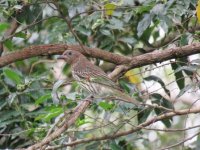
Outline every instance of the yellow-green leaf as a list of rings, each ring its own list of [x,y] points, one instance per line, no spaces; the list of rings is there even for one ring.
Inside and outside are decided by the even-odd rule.
[[[131,70],[127,72],[126,71],[125,77],[128,78],[129,82],[135,84],[136,84],[140,83],[142,79],[141,80],[141,75],[139,74],[139,70],[137,69],[133,69]]]
[[[197,17],[199,24],[200,22],[200,0],[198,0],[198,4],[196,8]]]
[[[110,15],[111,16],[116,8],[116,5],[112,3],[109,3],[104,5],[105,13],[106,15]]]

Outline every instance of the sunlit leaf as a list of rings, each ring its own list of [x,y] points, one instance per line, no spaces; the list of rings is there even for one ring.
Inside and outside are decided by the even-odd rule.
[[[127,72],[126,71],[125,77],[128,78],[129,82],[132,83],[137,84],[141,82],[141,77],[138,70],[137,69],[133,69],[131,70]]]
[[[7,23],[3,22],[1,23],[0,24],[0,32],[2,32],[9,28],[11,26]]]
[[[35,104],[39,105],[40,104],[44,103],[46,101],[51,98],[51,94],[49,93],[48,93],[44,95],[39,98],[35,101]]]
[[[198,0],[198,3],[196,9],[197,17],[199,24],[200,22],[200,0]]]
[[[108,3],[104,5],[106,15],[112,15],[116,7],[116,5],[112,3]]]
[[[76,121],[76,125],[79,126],[89,123],[91,122],[86,119],[80,119],[80,118]]]
[[[63,113],[63,108],[59,107],[49,107],[48,110],[47,109],[45,114],[42,114],[36,117],[35,120],[44,120],[46,122],[50,122],[51,119],[53,119],[62,113]]]
[[[101,101],[99,104],[99,106],[103,108],[104,110],[109,111],[107,110],[112,110],[114,108],[114,104],[112,103],[111,105],[110,103]]]
[[[15,71],[9,68],[4,68],[3,71],[5,76],[16,83],[16,84],[20,84],[22,82],[22,78],[21,75],[18,75],[20,74]]]

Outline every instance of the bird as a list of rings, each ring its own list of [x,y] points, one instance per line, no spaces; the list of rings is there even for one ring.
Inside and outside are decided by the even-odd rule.
[[[120,88],[118,84],[117,84],[109,78],[107,74],[99,67],[90,62],[83,54],[78,51],[74,50],[67,50],[61,55],[56,59],[61,59],[71,66],[72,75],[73,77],[83,89],[86,89],[93,96],[111,97],[113,99],[119,100],[134,104],[134,105],[139,106],[140,104],[138,101],[132,98],[128,95]]]

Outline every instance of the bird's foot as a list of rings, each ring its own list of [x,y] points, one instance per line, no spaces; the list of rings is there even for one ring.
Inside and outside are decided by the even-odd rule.
[[[93,102],[94,98],[94,96],[92,95],[87,96],[84,100],[89,101],[91,104]]]

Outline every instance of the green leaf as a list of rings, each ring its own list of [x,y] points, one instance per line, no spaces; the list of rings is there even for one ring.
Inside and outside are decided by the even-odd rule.
[[[121,147],[117,144],[115,140],[111,140],[113,141],[109,144],[111,149],[112,150],[121,150]]]
[[[21,104],[21,107],[25,108],[24,109],[29,111],[30,112],[31,112],[37,109],[38,107],[39,109],[39,106],[34,104]]]
[[[0,123],[5,121],[8,120],[12,120],[14,118],[18,118],[20,116],[20,112],[19,111],[11,110],[2,110],[0,113]]]
[[[116,8],[116,5],[112,3],[108,3],[104,5],[106,15],[110,15],[111,16]]]
[[[25,39],[26,39],[26,34],[22,32],[18,32],[20,33],[15,34],[15,37],[19,37]]]
[[[139,112],[138,115],[138,122],[139,124],[145,122],[148,117],[150,114],[152,110],[150,109],[141,109],[143,110],[139,109],[138,112]]]
[[[108,23],[111,23],[105,26],[111,29],[124,30],[123,26],[124,26],[123,20],[122,22],[121,20],[114,17],[108,21],[110,22]]]
[[[149,12],[152,8],[154,5],[141,5],[143,6],[139,6],[134,9],[135,10],[137,14],[141,14],[145,12]]]
[[[175,73],[185,70],[184,71],[196,72],[197,70],[198,68],[199,70],[199,66],[195,65],[192,65],[188,66],[182,66],[176,69],[174,72]]]
[[[84,119],[79,118],[78,120],[77,118],[76,124],[78,127],[85,124],[90,123],[90,121],[87,121],[84,117]]]
[[[176,97],[177,98],[181,97],[184,93],[190,89],[191,89],[195,86],[193,84],[189,84],[187,85],[182,89],[181,89],[179,93]]]
[[[182,71],[178,71],[180,72],[176,72],[174,73],[176,81],[176,82],[180,90],[184,88],[185,86],[185,79],[183,74]],[[173,70],[175,71],[175,70],[179,68],[179,65],[175,64],[177,63],[172,63],[171,65]]]
[[[49,107],[46,113],[44,114],[42,114],[35,118],[35,120],[44,120],[46,122],[50,122],[50,120],[56,117],[62,113],[63,113],[63,108],[54,106],[55,107]]]
[[[143,19],[138,23],[137,30],[137,34],[139,38],[150,25],[153,17],[153,16],[149,14],[145,14]]]
[[[96,22],[95,21],[91,28],[93,30],[94,30],[100,26],[104,24],[104,19],[97,19]]]
[[[99,104],[99,106],[103,108],[104,110],[109,111],[107,110],[112,110],[114,108],[114,104],[113,103],[111,104],[107,103],[109,102],[104,102],[102,100]]]
[[[171,102],[166,99],[161,95],[157,93],[155,93],[150,95],[156,99],[155,101],[152,101],[159,105],[163,106],[167,108],[172,109],[174,108]]]
[[[199,150],[200,148],[200,135],[198,135],[196,142],[195,141],[196,145],[195,150]]]
[[[159,4],[161,3],[157,4],[152,8],[150,12],[152,13],[150,14],[161,15],[165,15],[166,13],[165,8],[164,10],[165,6],[164,4]]]
[[[82,34],[88,36],[92,35],[91,34],[91,30],[86,28],[83,26],[79,26],[75,29],[78,31]]]
[[[44,95],[39,98],[35,101],[35,105],[36,103],[38,105],[43,103],[49,99],[51,99],[51,93],[48,93]]]
[[[0,32],[2,32],[8,29],[10,26],[8,23],[2,22],[4,23],[0,23]]]
[[[4,68],[3,71],[5,76],[17,84],[18,84],[22,83],[22,79],[21,75],[20,75],[15,71],[9,68]]]
[[[128,93],[132,92],[131,91],[129,86],[128,86],[127,82],[126,82],[122,80],[119,81],[119,82],[123,89]]]
[[[157,99],[152,102],[155,103],[164,107],[171,109],[173,109],[173,106],[171,102],[166,99],[161,95],[156,93],[152,94],[151,96],[155,98],[155,99]],[[162,120],[161,120],[163,124],[167,127],[170,127],[171,125],[172,118],[167,118]],[[167,111],[162,109],[156,108],[154,110],[157,115],[158,115],[162,114],[166,112]]]
[[[84,149],[87,150],[94,150],[101,146],[101,143],[99,141],[96,141],[88,143],[88,145],[86,145]],[[79,148],[82,149],[82,148],[83,147]]]
[[[12,8],[18,9],[18,10],[22,9],[23,5],[16,5]]]
[[[61,80],[57,80],[56,83],[54,83],[52,90],[52,94],[51,92],[53,102],[55,103],[53,104],[58,104],[60,100],[59,99],[57,93],[58,90],[60,86],[64,84],[66,81],[65,79],[59,79]]]
[[[9,40],[4,41],[4,45],[10,50],[13,50],[14,47],[12,42],[11,39],[7,39]]]
[[[104,35],[109,36],[111,36],[112,35],[110,31],[105,29],[103,29],[99,31]]]
[[[179,42],[180,46],[183,46],[188,44],[188,36],[185,34],[184,33],[181,37],[181,38]]]
[[[1,127],[5,128],[6,126],[11,124],[14,125],[14,123],[20,122],[24,122],[23,121],[22,119],[11,119],[13,120],[8,120],[0,123],[0,128],[3,128]]]
[[[144,80],[149,81],[153,80],[154,81],[159,83],[167,94],[168,94],[169,97],[170,95],[170,91],[166,88],[165,84],[159,77],[152,75],[150,76],[149,76],[145,78],[144,79]]]
[[[123,42],[126,43],[131,44],[135,44],[137,42],[135,38],[131,37],[122,37],[119,39],[118,40]]]
[[[10,105],[16,100],[17,96],[17,94],[15,93],[11,93],[8,98],[8,104]]]

